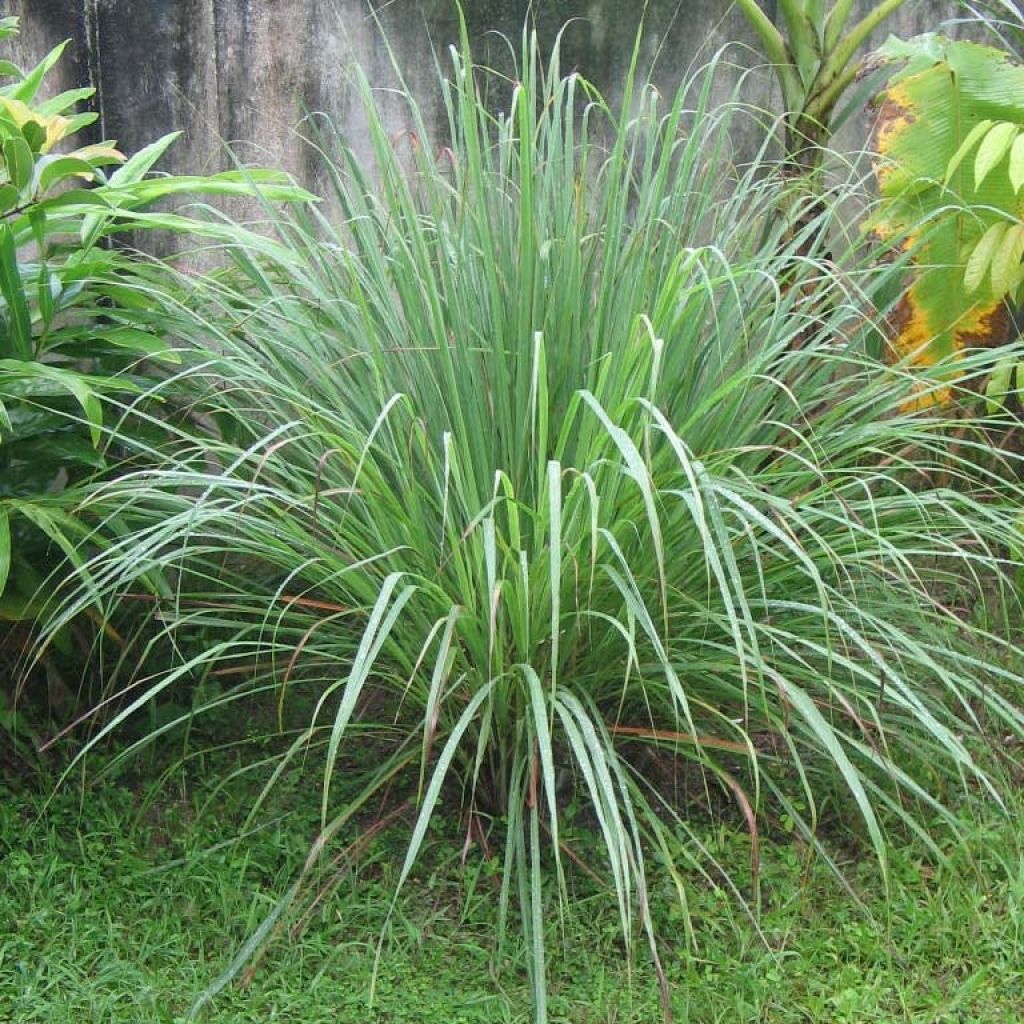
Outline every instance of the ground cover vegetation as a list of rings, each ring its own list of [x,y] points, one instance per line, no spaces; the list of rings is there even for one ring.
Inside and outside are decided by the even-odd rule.
[[[559,1002],[561,972],[593,921],[610,922],[623,977],[635,963],[665,1016],[732,1020],[697,991],[706,943],[737,941],[756,962],[778,961],[770,864],[798,849],[806,885],[846,884],[851,916],[868,867],[891,917],[908,863],[924,862],[956,892],[977,825],[1013,799],[1013,763],[1024,728],[1020,667],[1013,657],[1020,624],[1020,456],[991,441],[1014,411],[977,400],[995,357],[966,347],[929,366],[878,357],[916,249],[864,239],[839,218],[840,200],[869,181],[807,190],[772,153],[775,121],[739,101],[710,105],[718,61],[664,99],[633,68],[615,110],[579,74],[565,74],[526,32],[511,79],[474,64],[464,37],[444,83],[448,137],[435,140],[411,98],[404,133],[385,126],[370,82],[354,71],[374,152],[368,167],[322,118],[310,122],[332,190],[331,203],[264,201],[264,233],[210,214],[220,271],[128,280],[181,361],[174,373],[150,379],[142,402],[121,390],[104,392],[104,427],[128,453],[119,470],[55,496],[80,536],[27,667],[83,619],[99,623],[87,673],[102,681],[102,697],[67,736],[75,761],[109,779],[172,738],[189,754],[212,744],[248,750],[231,769],[212,759],[210,800],[246,794],[242,829],[255,853],[283,797],[304,794],[284,874],[231,924],[239,953],[190,1006],[195,1016],[221,1012],[305,925],[350,902],[343,863],[384,864],[366,896],[360,998],[383,1003],[397,939],[430,872],[482,895],[468,920],[498,933],[479,943],[497,992],[525,972],[534,1019],[589,1019]],[[1019,905],[1007,898],[991,916],[994,964],[1019,937]],[[1019,885],[1019,843],[1001,832],[998,882]],[[737,154],[734,129],[750,118],[766,130],[760,152]],[[890,993],[871,1012],[917,1014],[936,1002],[899,1007]],[[943,390],[960,404],[957,418],[919,395]],[[852,981],[842,997],[833,1014],[864,1011]],[[754,1014],[770,994],[758,986],[735,997]],[[707,909],[720,893],[731,900],[727,917]]]
[[[185,1020],[195,995],[230,960],[289,880],[320,814],[315,786],[286,784],[274,795],[264,827],[236,842],[254,792],[243,775],[223,787],[217,781],[241,768],[239,753],[208,751],[154,795],[150,790],[162,764],[83,794],[67,788],[52,802],[30,788],[7,795],[0,811],[0,853],[6,865],[0,894],[0,967],[0,1004],[8,1018],[29,1024],[78,1024],[83,1021],[166,1022]],[[764,847],[761,938],[728,891],[718,885],[693,886],[690,910],[701,923],[697,953],[687,949],[676,913],[663,920],[664,963],[676,1019],[725,1024],[786,1024],[958,1020],[992,1024],[1024,1016],[1020,950],[1024,892],[1018,801],[1006,816],[991,806],[969,824],[940,865],[904,841],[894,845],[887,892],[851,845],[843,869],[865,904],[858,908],[820,860],[808,860],[805,846],[781,833]],[[515,944],[496,981],[493,959],[494,882],[488,871],[470,861],[466,870],[444,830],[431,832],[420,868],[397,905],[388,930],[374,1010],[365,1007],[374,950],[405,845],[401,824],[372,838],[359,860],[331,871],[335,887],[288,941],[277,942],[245,984],[224,989],[201,1019],[233,1024],[259,1019],[295,1019],[312,1024],[368,1020],[407,1024],[521,1024],[532,1019],[530,991]],[[660,1019],[658,987],[651,971],[628,971],[615,912],[599,887],[579,878],[563,924],[550,918],[550,1018],[575,1024],[645,1024]],[[750,840],[741,822],[703,817],[695,825],[705,845],[731,870],[744,872]],[[579,825],[568,832],[581,852],[596,855]],[[219,722],[205,741],[223,742]]]

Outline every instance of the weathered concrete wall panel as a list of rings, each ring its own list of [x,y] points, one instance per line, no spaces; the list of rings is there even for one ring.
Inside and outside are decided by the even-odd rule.
[[[65,37],[71,40],[58,85],[89,84],[97,87],[103,134],[131,152],[166,131],[182,129],[186,135],[164,166],[175,171],[213,170],[225,164],[221,140],[244,143],[244,158],[285,167],[311,184],[315,165],[293,132],[308,111],[324,111],[359,150],[366,146],[346,70],[358,60],[377,87],[397,84],[383,30],[409,87],[422,103],[428,124],[442,125],[435,61],[448,70],[447,47],[459,38],[455,0],[78,0],[12,0],[9,11],[23,19],[18,58],[28,64]],[[737,69],[759,62],[754,40],[740,14],[725,0],[650,0],[642,54],[662,92],[673,93],[679,82],[729,42]],[[563,67],[579,69],[614,100],[625,76],[643,4],[614,0],[548,0],[534,5],[540,37],[551,40],[564,24]],[[468,28],[478,56],[510,68],[510,52],[517,51],[528,0],[463,0]],[[935,28],[957,12],[955,0],[927,0],[906,6],[883,30],[909,34]],[[744,99],[773,110],[778,104],[770,74],[762,71],[746,82]],[[397,131],[405,127],[401,103],[384,101]],[[722,76],[720,96],[730,93],[729,76]],[[765,8],[775,16],[773,0]]]

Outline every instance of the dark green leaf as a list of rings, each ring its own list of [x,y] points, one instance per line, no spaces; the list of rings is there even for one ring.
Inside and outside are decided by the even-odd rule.
[[[6,139],[3,148],[3,154],[10,182],[21,192],[27,190],[32,182],[35,164],[32,151],[22,134]]]
[[[11,366],[12,360],[0,360],[0,374],[4,369],[12,370],[30,379],[36,377],[54,383],[74,396],[86,417],[94,444],[98,445],[101,437],[102,419],[102,407],[94,389],[95,380],[83,374],[42,363],[23,362],[19,365]]]
[[[42,253],[45,248],[46,238],[46,212],[37,205],[33,205],[27,212],[29,222],[34,240]]]
[[[10,184],[0,185],[0,215],[6,214],[18,205],[19,197],[19,190]]]
[[[4,591],[9,573],[11,561],[11,542],[9,514],[5,507],[0,506],[0,595]]]
[[[39,467],[51,466],[57,469],[71,470],[72,464],[79,464],[93,470],[105,468],[106,462],[101,452],[94,448],[85,436],[66,431],[49,434],[12,446],[11,456],[12,460],[20,460]]]
[[[46,143],[47,137],[47,132],[45,126],[39,122],[34,120],[28,120],[21,127],[21,133],[33,154],[38,154]]]
[[[4,224],[0,226],[0,291],[7,305],[7,337],[0,337],[0,356],[12,356],[18,359],[29,359],[32,353],[31,319],[19,270],[17,252],[13,234],[8,225]]]
[[[61,292],[61,284],[59,278],[45,267],[40,266],[37,288],[37,300],[44,329],[48,328],[53,319],[56,309],[55,301]]]

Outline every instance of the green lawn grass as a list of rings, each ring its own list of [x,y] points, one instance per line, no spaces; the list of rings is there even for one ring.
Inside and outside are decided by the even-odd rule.
[[[271,908],[303,857],[320,809],[316,787],[281,789],[263,826],[240,844],[233,843],[252,791],[241,779],[212,795],[202,784],[165,786],[151,800],[149,783],[135,779],[78,792],[67,786],[47,805],[45,791],[8,787],[0,801],[0,1020],[23,1023],[180,1021]],[[766,844],[762,872],[762,941],[729,892],[696,878],[689,897],[698,948],[691,952],[662,892],[658,922],[676,1022],[886,1022],[1006,1024],[1024,1018],[1024,797],[1004,816],[985,808],[967,841],[949,848],[949,865],[932,866],[912,844],[894,850],[888,899],[869,852],[859,867],[857,844],[850,841],[844,871],[867,908],[861,911],[820,863],[806,870],[803,849],[783,836]],[[463,860],[451,841],[434,841],[386,930],[374,1005],[366,1005],[380,925],[401,863],[403,822],[397,822],[336,877],[337,886],[301,933],[275,942],[246,985],[229,984],[198,1017],[208,1022],[464,1022],[529,1021],[532,1012],[523,949],[494,950],[497,862],[488,862],[475,846]],[[569,917],[551,920],[550,1010],[553,1021],[648,1023],[661,1019],[656,978],[647,963],[625,964],[616,909],[578,872]],[[741,879],[750,851],[743,830],[722,824],[707,827],[703,838],[720,861]]]

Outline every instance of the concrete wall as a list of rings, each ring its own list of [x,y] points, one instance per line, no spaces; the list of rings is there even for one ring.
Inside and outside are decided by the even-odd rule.
[[[373,13],[375,9],[404,76],[431,121],[441,130],[436,60],[448,71],[447,47],[459,37],[454,0],[8,0],[9,13],[22,17],[22,32],[14,59],[27,65],[64,38],[71,40],[57,86],[88,84],[96,87],[102,134],[131,152],[168,130],[183,129],[186,135],[162,166],[169,170],[196,172],[225,165],[220,139],[244,143],[245,158],[289,169],[306,182],[315,185],[315,161],[293,134],[306,111],[325,111],[360,149],[360,118],[345,71],[357,59],[377,86],[396,84],[387,46]],[[672,93],[684,77],[727,43],[739,42],[730,52],[738,67],[758,63],[755,42],[741,15],[725,0],[649,0],[643,55],[662,91]],[[542,0],[533,4],[541,37],[550,39],[570,18],[563,49],[565,67],[578,69],[613,99],[623,80],[643,4],[629,0]],[[476,53],[496,62],[508,61],[508,47],[495,33],[506,33],[517,46],[528,0],[462,0]],[[920,0],[905,7],[875,38],[879,42],[889,30],[908,35],[935,28],[956,12],[955,0]],[[748,100],[777,110],[778,101],[770,74],[760,72],[750,80]],[[400,103],[388,107],[396,132],[405,125]],[[776,0],[764,0],[766,10],[775,17]],[[723,77],[720,90],[729,92],[729,82]]]

